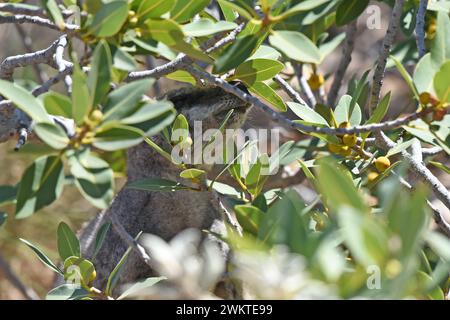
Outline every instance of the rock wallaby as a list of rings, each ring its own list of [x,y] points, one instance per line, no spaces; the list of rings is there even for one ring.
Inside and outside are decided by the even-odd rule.
[[[85,256],[89,257],[92,251],[95,237],[99,227],[108,221],[108,214],[115,215],[128,233],[134,237],[140,232],[154,234],[168,240],[186,228],[208,229],[215,228],[223,228],[222,216],[212,204],[212,194],[207,191],[198,192],[192,191],[158,192],[151,192],[129,189],[124,187],[117,195],[108,209],[95,217],[81,232],[81,243]],[[238,128],[243,124],[250,106],[238,98],[216,87],[195,88],[191,87],[170,91],[166,96],[174,105],[178,113],[183,114],[189,122],[191,129],[196,121],[202,121],[203,131],[212,128],[219,128],[230,109],[235,109],[227,123],[227,128]],[[129,182],[147,178],[162,178],[187,183],[179,177],[180,169],[168,161],[144,142],[128,150],[127,155],[127,177]],[[105,288],[108,276],[127,249],[127,245],[114,229],[110,228],[103,245],[95,260],[97,275],[94,285],[98,288]],[[129,256],[120,280],[120,284],[130,283],[139,279],[150,276],[152,272],[136,253],[132,252]],[[159,135],[151,138],[157,144],[169,150],[167,141]]]

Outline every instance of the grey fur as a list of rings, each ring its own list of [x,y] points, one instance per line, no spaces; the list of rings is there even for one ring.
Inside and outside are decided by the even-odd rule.
[[[130,235],[134,237],[141,231],[157,235],[166,240],[170,239],[181,231],[187,228],[208,229],[213,228],[219,232],[223,225],[221,214],[214,208],[210,192],[177,191],[173,192],[148,192],[123,188],[117,195],[109,209],[94,218],[81,233],[82,249],[85,255],[89,257],[92,251],[96,232],[100,226],[107,221],[107,214],[111,213],[115,215]],[[219,127],[227,111],[232,108],[236,110],[227,127],[236,127],[241,126],[246,116],[249,106],[244,102],[218,88],[185,88],[167,93],[167,98],[173,102],[178,112],[184,114],[192,126],[195,120],[203,120],[203,130]],[[128,150],[127,165],[127,172],[128,182],[154,177],[182,181],[179,177],[180,169],[170,163],[151,148],[145,142]],[[94,262],[97,270],[97,278],[94,284],[97,288],[104,289],[109,274],[127,249],[126,244],[111,227],[104,243]],[[129,257],[119,284],[129,283],[152,274],[151,270],[139,257],[136,253],[132,252]],[[158,144],[164,146],[166,142],[159,136],[151,138]]]

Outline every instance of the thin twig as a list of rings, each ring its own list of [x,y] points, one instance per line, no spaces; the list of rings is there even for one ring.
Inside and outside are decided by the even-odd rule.
[[[306,79],[303,74],[302,65],[295,62],[292,62],[292,66],[294,70],[294,72],[297,78],[299,85],[307,100],[310,106],[314,107],[317,103],[317,101]]]
[[[62,30],[56,25],[48,19],[37,16],[20,15],[8,16],[4,16],[0,15],[0,24],[10,23],[17,24],[22,24],[26,23],[33,24],[49,28],[49,29],[67,32],[65,33],[71,34],[79,30],[79,26],[72,24],[65,24],[63,30]]]
[[[392,129],[399,127],[424,116],[431,111],[429,109],[425,109],[419,112],[414,113],[404,117],[394,120],[366,125],[360,125],[348,128],[340,128],[322,127],[310,126],[290,120],[280,113],[277,112],[257,98],[244,92],[237,87],[232,85],[220,78],[186,64],[184,69],[191,73],[203,78],[206,82],[220,87],[226,91],[238,97],[244,101],[254,105],[260,108],[271,116],[273,120],[277,121],[289,127],[308,133],[320,133],[333,135],[338,134],[356,134],[364,132],[375,132],[383,130]]]
[[[418,9],[416,19],[416,24],[415,29],[417,46],[418,48],[419,58],[420,58],[425,55],[426,51],[425,40],[425,16],[428,3],[428,0],[420,0],[419,8]]]
[[[392,44],[396,35],[400,20],[403,8],[404,0],[396,0],[391,16],[389,25],[381,48],[373,78],[371,97],[369,107],[369,111],[371,112],[375,109],[379,102],[381,89],[385,73],[385,69]]]
[[[26,286],[20,279],[13,271],[8,264],[1,254],[0,255],[0,271],[3,271],[4,276],[13,286],[17,288],[26,299],[31,300],[40,300],[40,299],[36,292],[31,288]]]
[[[337,70],[336,71],[327,99],[327,103],[329,107],[333,107],[335,105],[336,99],[340,90],[345,73],[352,59],[352,54],[354,47],[355,38],[357,33],[357,20],[348,25],[346,29],[346,35],[342,51],[342,57]]]
[[[300,95],[288,82],[284,80],[281,76],[277,75],[273,79],[276,83],[280,85],[280,86],[289,96],[292,100],[303,105],[307,106],[310,108],[312,107],[307,104],[307,103]]]

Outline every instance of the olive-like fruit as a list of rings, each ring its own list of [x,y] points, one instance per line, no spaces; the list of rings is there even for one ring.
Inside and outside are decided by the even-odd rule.
[[[380,156],[382,157],[378,157],[375,161],[375,166],[379,172],[383,172],[390,167],[391,164],[389,159],[386,157],[384,156]]]

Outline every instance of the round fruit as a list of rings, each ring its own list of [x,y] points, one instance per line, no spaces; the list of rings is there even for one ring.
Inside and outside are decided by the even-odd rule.
[[[340,125],[339,123],[339,128],[350,128],[350,126],[351,126],[349,122],[346,121],[342,122]]]
[[[91,119],[92,121],[97,123],[101,121],[103,118],[103,113],[99,110],[95,110],[91,113],[90,117],[90,121]]]
[[[357,136],[354,134],[345,134],[342,139],[343,143],[347,146],[352,147],[356,145],[357,141]]]
[[[391,164],[389,159],[387,157],[381,156],[383,157],[378,157],[375,161],[375,166],[379,172],[383,172],[390,167]]]
[[[428,92],[422,92],[419,97],[420,103],[423,105],[428,105],[426,104],[430,103],[431,94]]]
[[[370,172],[367,177],[368,178],[368,182],[372,182],[377,178],[379,174],[375,172]]]
[[[328,150],[333,153],[338,154],[341,150],[341,146],[334,144],[328,144]]]
[[[318,90],[323,84],[325,80],[324,79],[323,75],[319,74],[313,73],[307,81],[312,90]]]
[[[93,282],[95,279],[97,275],[96,270],[94,269],[91,274],[90,278],[89,279],[89,283]]]
[[[341,148],[339,154],[344,157],[346,157],[350,155],[352,151],[350,147],[348,146],[341,146]]]

